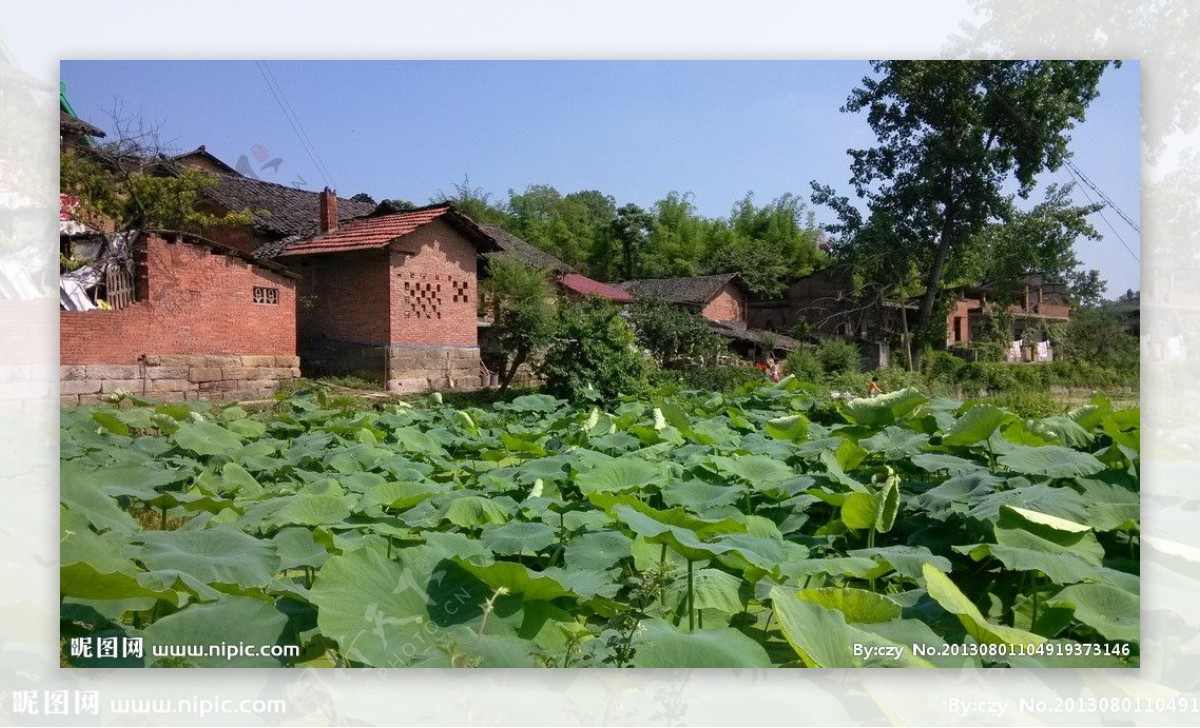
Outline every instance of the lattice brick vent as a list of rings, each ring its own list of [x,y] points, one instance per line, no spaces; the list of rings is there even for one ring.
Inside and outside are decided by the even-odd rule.
[[[455,281],[451,279],[452,288],[454,292],[452,300],[455,302],[469,303],[469,281]]]

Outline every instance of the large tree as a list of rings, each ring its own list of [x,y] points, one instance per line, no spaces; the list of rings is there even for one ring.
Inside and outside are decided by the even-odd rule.
[[[937,340],[934,311],[943,288],[948,261],[990,223],[1000,220],[1011,209],[1014,185],[1017,196],[1028,197],[1040,172],[1057,169],[1068,157],[1069,130],[1084,117],[1085,108],[1097,95],[1097,84],[1109,61],[890,61],[871,63],[876,77],[865,77],[860,88],[854,89],[842,111],[852,113],[865,112],[879,144],[872,148],[851,150],[851,184],[877,223],[886,220],[897,256],[907,259],[922,273],[920,302],[916,324],[917,332],[926,342]],[[814,182],[814,202],[830,204],[841,214],[843,231],[854,235],[864,222],[845,198]]]

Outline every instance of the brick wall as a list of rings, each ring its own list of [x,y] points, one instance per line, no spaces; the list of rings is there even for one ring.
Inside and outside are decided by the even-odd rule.
[[[477,251],[475,246],[452,228],[439,220],[435,220],[392,244],[396,252],[391,259],[391,302],[390,343],[395,344],[477,347]]]
[[[214,253],[212,248],[191,238],[149,233],[135,249],[138,300],[119,311],[60,312],[60,363],[63,367],[64,397],[101,392],[67,392],[66,382],[81,379],[128,383],[124,372],[100,370],[82,375],[72,367],[116,366],[144,367],[149,357],[168,355],[233,357],[237,359],[250,356],[271,360],[270,368],[293,368],[276,363],[276,356],[289,363],[296,355],[295,310],[295,279],[233,256]],[[254,303],[254,287],[275,290],[278,304]],[[110,383],[110,388],[135,389]]]
[[[969,311],[980,306],[979,299],[959,299],[947,315],[946,324],[946,341],[948,346],[957,343],[966,343],[970,340],[969,323]]]
[[[323,339],[359,344],[382,345],[389,343],[388,309],[390,304],[389,275],[389,252],[385,249],[323,255],[300,256],[284,259],[289,268],[302,276],[297,290],[301,300],[297,315],[297,330],[301,353],[324,348]]]
[[[725,285],[713,300],[704,306],[701,313],[704,317],[712,321],[746,323],[747,298],[744,292],[734,283],[730,282]]]

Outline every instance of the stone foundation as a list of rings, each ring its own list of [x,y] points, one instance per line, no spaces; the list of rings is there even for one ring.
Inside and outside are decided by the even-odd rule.
[[[478,347],[395,347],[385,350],[387,390],[398,392],[418,392],[436,390],[470,391],[481,388],[480,360]]]
[[[101,401],[101,397],[121,389],[135,395],[158,401],[179,401],[197,399],[236,400],[264,399],[274,394],[280,383],[300,376],[299,358],[294,356],[147,355],[143,363],[128,365],[105,364],[60,366],[60,398],[63,403],[73,405],[91,404]]]

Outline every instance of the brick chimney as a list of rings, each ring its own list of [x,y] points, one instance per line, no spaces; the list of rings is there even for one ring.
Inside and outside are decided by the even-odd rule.
[[[320,195],[319,209],[320,221],[320,231],[322,234],[331,232],[337,230],[338,226],[338,199],[335,192],[326,186]]]

